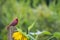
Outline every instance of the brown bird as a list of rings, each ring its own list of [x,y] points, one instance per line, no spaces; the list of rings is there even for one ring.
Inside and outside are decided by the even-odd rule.
[[[13,20],[7,27],[8,30],[11,26],[16,26],[18,23],[18,18],[17,17],[14,19]]]

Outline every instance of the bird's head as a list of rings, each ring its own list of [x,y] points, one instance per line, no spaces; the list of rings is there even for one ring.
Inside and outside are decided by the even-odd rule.
[[[18,18],[16,16],[15,20],[18,21]]]

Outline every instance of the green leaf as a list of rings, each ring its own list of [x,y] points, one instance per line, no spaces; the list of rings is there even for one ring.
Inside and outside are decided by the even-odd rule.
[[[60,38],[60,32],[55,32],[53,35],[54,37],[59,38]]]
[[[51,35],[51,33],[47,31],[46,31],[42,33],[46,35]]]
[[[28,31],[30,31],[34,26],[36,21],[35,21],[28,27]]]

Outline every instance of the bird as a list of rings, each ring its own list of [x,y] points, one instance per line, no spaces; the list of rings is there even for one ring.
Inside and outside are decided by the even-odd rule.
[[[13,27],[16,26],[18,23],[18,18],[16,18],[18,17],[14,18],[10,24],[6,27],[7,31],[12,25]]]

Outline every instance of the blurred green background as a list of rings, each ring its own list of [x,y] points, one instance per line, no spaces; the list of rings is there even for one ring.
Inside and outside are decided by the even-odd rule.
[[[36,21],[33,27],[32,27],[31,30],[30,30],[31,32],[36,32],[38,29],[39,31],[48,31],[48,32],[46,32],[48,35],[45,34],[42,34],[42,35],[38,35],[37,40],[48,40],[49,39],[49,40],[60,40],[60,0],[0,0],[0,40],[6,40],[7,37],[6,35],[7,35],[5,28],[12,21],[13,18],[18,17],[19,20],[19,22],[17,26],[19,28],[21,27],[24,32],[27,29],[27,27],[29,27],[34,21]],[[49,35],[49,31],[52,35]],[[53,37],[52,36],[53,36]],[[52,38],[51,38],[52,37]],[[50,39],[49,38],[50,38]]]

